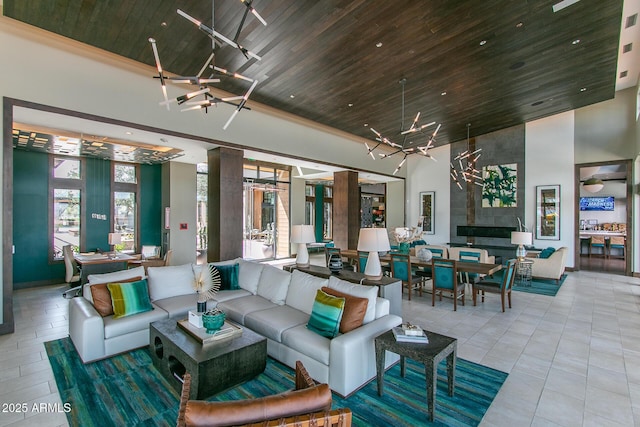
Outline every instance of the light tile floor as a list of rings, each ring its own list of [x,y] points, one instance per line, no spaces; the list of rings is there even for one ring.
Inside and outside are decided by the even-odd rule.
[[[501,314],[498,295],[488,295],[484,304],[473,307],[470,298],[467,305],[453,312],[451,299],[436,302],[432,308],[430,294],[412,298],[411,303],[404,294],[403,311],[405,319],[431,330],[458,338],[458,355],[463,358],[511,373],[482,421],[482,426],[640,426],[640,279],[602,273],[581,271],[571,273],[555,298],[514,291],[512,309]],[[67,425],[64,413],[54,411],[62,406],[42,342],[67,336],[68,301],[60,297],[65,285],[14,291],[15,334],[0,337],[0,426],[37,426],[42,427]],[[27,412],[16,412],[12,404],[27,408]],[[315,263],[324,262],[324,257],[311,256]]]

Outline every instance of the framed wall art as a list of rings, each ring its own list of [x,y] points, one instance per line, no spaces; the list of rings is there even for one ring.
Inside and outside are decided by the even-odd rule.
[[[517,207],[517,164],[512,164],[484,166],[483,171],[482,207]]]
[[[560,185],[548,185],[546,186],[536,186],[536,239],[545,240],[560,240]]]
[[[434,208],[435,200],[435,192],[432,191],[428,192],[420,192],[420,209],[419,216],[422,220],[423,233],[428,234],[435,234],[434,221],[435,212]]]

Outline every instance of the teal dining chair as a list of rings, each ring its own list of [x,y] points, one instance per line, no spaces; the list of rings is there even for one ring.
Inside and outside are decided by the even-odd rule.
[[[516,259],[510,259],[507,262],[504,272],[500,277],[488,278],[483,279],[472,285],[472,289],[473,305],[476,306],[477,294],[481,291],[482,298],[482,302],[484,302],[485,292],[496,293],[501,294],[502,312],[505,312],[505,296],[507,297],[509,309],[511,306],[511,292],[515,277]]]
[[[473,251],[459,251],[459,261],[466,262],[472,262],[479,263],[480,261],[481,253]],[[480,275],[477,273],[459,272],[459,278],[460,282],[464,283],[469,286],[476,282],[480,279]]]
[[[411,297],[414,290],[418,291],[421,297],[424,283],[424,278],[415,274],[412,270],[410,255],[406,254],[392,253],[390,254],[391,260],[391,276],[398,279],[402,280],[403,286],[403,293],[405,288],[408,289],[408,299],[411,300]]]
[[[457,261],[448,259],[432,258],[432,278],[433,282],[432,299],[432,306],[435,306],[435,297],[438,292],[440,296],[440,300],[442,300],[442,294],[446,291],[450,292],[453,296],[454,311],[457,311],[457,300],[460,299],[464,307],[465,303],[465,283],[458,283],[457,265]]]

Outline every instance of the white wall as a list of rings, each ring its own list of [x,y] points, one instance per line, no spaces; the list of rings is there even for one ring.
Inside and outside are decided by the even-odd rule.
[[[534,233],[534,246],[543,248],[551,246],[557,248],[565,245],[569,250],[566,266],[571,268],[575,266],[574,252],[575,208],[574,171],[574,112],[570,111],[546,118],[526,123],[525,128],[525,178],[526,188],[524,224]],[[535,239],[536,204],[536,188],[540,185],[560,185],[560,240],[541,240]]]
[[[169,182],[170,202],[170,235],[169,246],[173,251],[171,265],[179,265],[196,262],[196,255],[195,246],[197,230],[196,223],[196,165],[176,162],[169,163],[170,178]],[[180,229],[180,224],[187,224],[187,230]]]
[[[434,148],[430,153],[438,160],[436,161],[420,156],[409,156],[407,164],[407,188],[406,211],[407,225],[412,226],[417,224],[420,212],[420,191],[435,191],[434,230],[434,235],[424,234],[422,238],[430,244],[445,244],[450,242],[450,178],[449,173],[451,152],[450,154],[450,145]]]
[[[404,179],[399,181],[393,181],[386,184],[385,215],[386,229],[391,230],[397,227],[401,227],[405,226],[405,211],[404,207],[405,191],[405,183]]]

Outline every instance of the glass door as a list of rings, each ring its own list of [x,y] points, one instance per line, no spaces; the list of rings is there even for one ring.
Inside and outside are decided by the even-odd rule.
[[[245,235],[243,241],[243,259],[249,259],[262,260],[275,258],[275,251],[277,239],[276,214],[276,208],[277,190],[271,185],[252,182],[244,182],[244,224]]]

